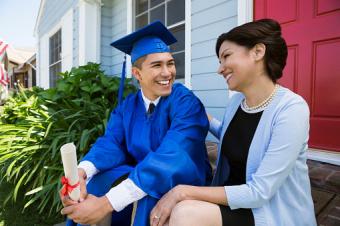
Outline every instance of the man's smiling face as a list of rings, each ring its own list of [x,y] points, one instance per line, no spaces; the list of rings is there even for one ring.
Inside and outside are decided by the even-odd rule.
[[[156,53],[148,54],[142,64],[140,68],[134,67],[132,69],[133,74],[139,82],[144,95],[150,100],[154,100],[161,96],[169,96],[172,90],[172,86],[175,80],[176,74],[176,70],[174,58],[172,57],[171,53],[165,52],[163,53]]]

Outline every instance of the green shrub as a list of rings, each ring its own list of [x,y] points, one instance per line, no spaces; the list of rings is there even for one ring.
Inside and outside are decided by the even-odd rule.
[[[2,178],[11,183],[16,184],[15,189],[8,194],[7,201],[11,200],[16,201],[19,193],[25,193],[26,208],[35,203],[40,212],[45,212],[50,214],[61,209],[58,192],[61,186],[60,181],[63,172],[59,150],[63,143],[74,142],[77,148],[78,160],[83,156],[98,137],[103,134],[110,112],[116,105],[120,79],[116,77],[107,77],[99,68],[98,64],[89,63],[88,65],[73,69],[69,72],[61,73],[61,79],[58,80],[55,88],[44,90],[40,88],[34,88],[30,90],[19,89],[19,92],[9,99],[3,107],[3,111],[0,117],[0,174]],[[137,89],[126,79],[124,97]]]

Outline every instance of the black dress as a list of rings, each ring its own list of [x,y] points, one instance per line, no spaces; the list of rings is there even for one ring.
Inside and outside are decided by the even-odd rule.
[[[241,185],[246,183],[246,166],[249,148],[263,111],[255,113],[248,113],[244,111],[239,107],[235,115],[231,121],[224,135],[221,147],[221,152],[228,160],[230,168],[230,173],[223,186]],[[231,210],[229,206],[219,205],[222,217],[223,226],[241,226],[251,226],[255,225],[254,218],[251,209],[241,209]]]

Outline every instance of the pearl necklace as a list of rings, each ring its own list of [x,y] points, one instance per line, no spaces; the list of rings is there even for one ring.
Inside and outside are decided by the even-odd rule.
[[[251,107],[248,106],[244,97],[244,99],[241,103],[241,108],[246,112],[250,113],[254,113],[259,112],[263,110],[270,104],[273,99],[274,95],[275,97],[276,92],[280,85],[276,84],[272,93],[263,101],[259,104],[255,106]]]

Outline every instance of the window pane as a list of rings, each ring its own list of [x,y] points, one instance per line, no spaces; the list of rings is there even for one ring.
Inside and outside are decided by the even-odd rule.
[[[62,38],[61,34],[61,30],[58,31],[58,37],[57,35],[58,39],[57,42],[58,47],[57,52],[58,56],[57,54],[57,61],[61,60],[61,47],[62,49],[61,42],[61,36]]]
[[[160,20],[164,25],[165,23],[165,6],[164,4],[150,11],[150,23],[156,20]]]
[[[58,53],[57,40],[58,39],[54,38],[54,45],[55,43],[54,47],[53,52],[54,50],[54,61],[52,63],[56,62],[58,59]]]
[[[185,76],[185,57],[184,52],[179,53],[173,55],[173,56],[175,60],[176,68],[176,79],[183,79]]]
[[[148,8],[148,0],[135,0],[136,11],[136,15],[137,15],[147,10]]]
[[[61,46],[59,46],[57,50],[57,61],[61,60]]]
[[[36,86],[36,71],[34,70],[32,70],[32,86]]]
[[[59,72],[61,72],[61,62],[58,63],[50,67],[50,87],[55,87],[56,85],[57,78],[58,80],[59,78]]]
[[[51,38],[50,36],[49,43],[49,63],[52,64],[60,60],[61,60],[61,30],[57,31]]]
[[[55,48],[56,44],[56,40],[54,36],[53,41],[53,45],[52,52],[53,54],[52,59],[53,59],[52,63],[56,62],[56,58],[57,60],[56,55],[56,46]]]
[[[54,87],[54,80],[53,79],[54,75],[53,77],[54,73],[54,67],[52,67],[54,66],[50,67],[50,72],[49,70],[50,76],[49,77],[50,81],[49,79],[49,85],[50,87]]]
[[[51,64],[53,61],[53,56],[52,58],[53,54],[53,40],[51,37],[49,40],[49,45],[50,43],[49,48],[49,63]]]
[[[166,0],[152,0],[150,1],[151,7],[151,8],[159,4],[164,2]]]
[[[181,21],[185,20],[185,0],[173,0],[167,3],[167,26],[174,24]]]
[[[148,24],[148,14],[146,14],[148,13],[144,14],[140,16],[136,17],[136,21],[135,28],[136,30]]]
[[[59,39],[58,42],[57,55],[58,53],[57,57],[57,61],[61,60],[61,54],[62,48],[61,43],[61,39]],[[60,38],[62,37],[60,36],[59,36]]]
[[[58,60],[58,53],[57,48],[54,48],[53,50],[54,54],[53,59],[54,57],[54,61],[52,63],[59,61]],[[56,40],[55,39],[55,41],[56,41]]]
[[[182,51],[185,49],[185,27],[186,26],[182,25],[171,29],[170,30],[177,40],[178,41],[170,46],[171,52],[175,52]]]

